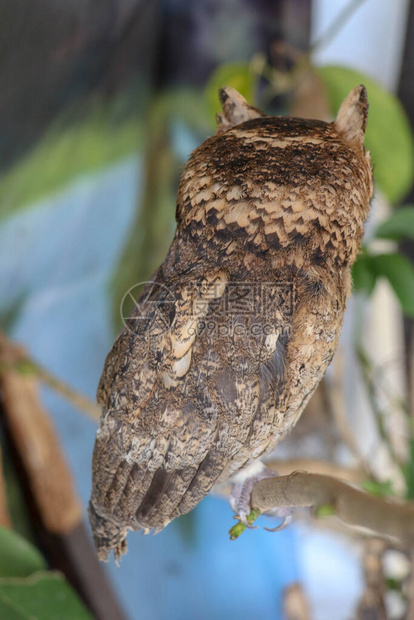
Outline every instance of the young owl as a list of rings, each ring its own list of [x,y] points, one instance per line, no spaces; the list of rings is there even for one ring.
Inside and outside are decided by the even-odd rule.
[[[100,559],[107,559],[112,548],[117,558],[125,551],[128,530],[161,531],[171,520],[192,510],[218,481],[238,481],[233,506],[243,516],[249,511],[249,493],[255,481],[266,475],[258,464],[293,427],[332,359],[339,338],[346,302],[351,290],[351,268],[359,248],[373,190],[370,157],[363,146],[368,106],[365,88],[361,84],[350,92],[333,123],[296,118],[270,117],[252,107],[232,87],[220,90],[223,113],[218,116],[218,131],[193,152],[184,169],[178,192],[176,233],[165,260],[142,293],[134,311],[107,358],[97,393],[103,412],[93,455],[93,486],[90,504],[90,519]]]

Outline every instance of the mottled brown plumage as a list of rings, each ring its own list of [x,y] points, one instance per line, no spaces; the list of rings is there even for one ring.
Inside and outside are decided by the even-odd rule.
[[[195,150],[184,169],[178,193],[176,233],[167,257],[140,298],[140,303],[108,356],[98,390],[98,400],[103,410],[94,452],[90,518],[100,558],[106,559],[112,547],[118,557],[124,550],[128,530],[160,530],[173,519],[192,510],[216,482],[226,480],[268,452],[293,427],[331,360],[339,338],[346,302],[351,290],[350,268],[357,255],[372,194],[371,160],[363,145],[368,105],[364,86],[359,86],[348,95],[334,123],[268,116],[248,105],[234,89],[221,90],[223,114],[218,116],[218,133]]]

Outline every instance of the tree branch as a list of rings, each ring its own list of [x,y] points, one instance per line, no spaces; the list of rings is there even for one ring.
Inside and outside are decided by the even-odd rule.
[[[368,494],[332,477],[323,475],[297,471],[289,475],[266,479],[256,483],[252,491],[251,504],[262,512],[275,508],[288,507],[312,507],[316,509],[326,505],[332,506],[334,514],[348,524],[367,528],[381,535],[396,537],[407,544],[414,545],[414,505],[406,503],[400,503],[383,500]]]

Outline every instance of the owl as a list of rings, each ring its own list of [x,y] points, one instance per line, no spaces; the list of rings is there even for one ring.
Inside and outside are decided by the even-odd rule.
[[[260,462],[294,426],[331,361],[339,339],[346,302],[351,290],[351,268],[359,250],[373,189],[370,155],[363,147],[368,108],[366,89],[361,85],[350,91],[333,122],[269,116],[249,105],[235,89],[225,87],[219,92],[223,112],[217,116],[217,132],[192,153],[182,173],[178,192],[175,235],[164,262],[148,282],[106,360],[98,391],[102,414],[93,455],[93,480],[89,514],[99,557],[106,561],[112,548],[117,559],[125,552],[127,531],[159,532],[172,520],[191,511],[217,483],[228,481],[234,484],[233,507],[243,517],[249,512],[250,491],[257,480],[269,475]]]

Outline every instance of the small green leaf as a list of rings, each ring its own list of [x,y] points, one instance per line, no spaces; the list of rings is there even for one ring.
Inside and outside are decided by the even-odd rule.
[[[24,578],[16,578],[0,579],[0,617],[9,620],[92,620],[92,617],[71,588],[58,573],[46,572],[38,572],[30,577]]]
[[[45,560],[36,548],[29,543],[21,536],[15,532],[6,528],[0,527],[0,578],[9,577],[26,577],[40,570],[46,570],[46,565]]]
[[[386,585],[388,590],[402,591],[401,590],[401,581],[398,580],[394,578],[390,578],[390,577],[386,579]]]
[[[414,268],[411,262],[403,255],[394,253],[389,254],[371,255],[370,260],[377,277],[384,277],[388,280],[399,300],[405,314],[414,317]]]
[[[392,482],[390,481],[381,482],[373,480],[367,480],[361,483],[361,487],[367,492],[374,496],[379,497],[387,497],[394,494],[392,486]]]
[[[316,516],[319,517],[324,517],[331,516],[335,514],[335,510],[333,505],[331,504],[323,504],[316,509]]]
[[[215,122],[216,114],[221,111],[221,108],[218,95],[219,89],[223,87],[228,86],[235,88],[250,104],[253,104],[255,96],[256,77],[248,63],[227,63],[219,66],[212,74],[205,88],[205,93],[211,118]]]
[[[414,144],[409,121],[400,101],[371,78],[357,71],[339,66],[327,66],[316,69],[325,83],[333,114],[337,112],[341,103],[351,89],[361,83],[365,85],[368,92],[369,112],[365,143],[366,147],[371,153],[374,166],[374,177],[380,188],[392,203],[399,202],[408,192],[412,186],[414,173]]]
[[[407,206],[397,210],[385,221],[379,225],[376,231],[376,237],[397,240],[411,238],[409,239],[414,239],[414,206]]]
[[[372,293],[376,282],[376,274],[371,261],[371,256],[366,253],[361,253],[358,257],[352,268],[352,274],[354,291],[365,291],[368,295]]]
[[[410,458],[404,469],[404,473],[406,482],[406,497],[409,501],[414,499],[414,442],[413,438],[410,442]]]

